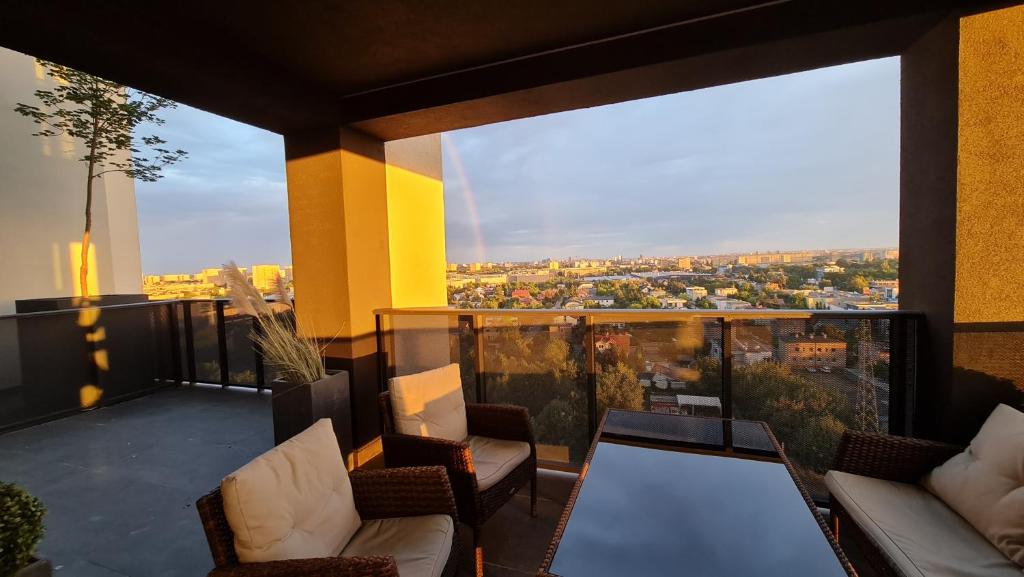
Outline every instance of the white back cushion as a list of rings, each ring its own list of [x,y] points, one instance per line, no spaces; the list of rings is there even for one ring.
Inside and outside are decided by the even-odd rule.
[[[351,485],[330,419],[321,419],[308,429],[262,455],[228,476],[220,483],[226,517],[233,532],[236,551],[241,562],[251,562],[337,556],[362,524],[355,506]]]
[[[397,432],[403,434],[463,441],[468,435],[465,402],[462,389],[459,365],[454,363],[444,367],[411,375],[392,378],[389,383],[394,420]]]
[[[934,470],[922,480],[922,484],[965,519],[1007,557],[1019,565],[1024,565],[1024,471],[1024,413],[1002,404],[994,410],[968,448]]]

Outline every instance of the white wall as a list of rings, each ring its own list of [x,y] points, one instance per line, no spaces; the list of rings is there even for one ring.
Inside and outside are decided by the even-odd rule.
[[[84,224],[85,185],[86,165],[76,160],[82,156],[82,145],[65,137],[35,137],[36,125],[13,111],[17,102],[36,103],[33,91],[54,85],[29,56],[0,48],[0,250],[4,270],[0,277],[0,314],[13,313],[15,299],[67,296],[77,295],[78,277],[73,268],[72,243],[80,243]],[[110,174],[97,180],[94,194],[92,243],[94,247],[97,294],[140,293],[142,278],[134,182],[120,174]]]

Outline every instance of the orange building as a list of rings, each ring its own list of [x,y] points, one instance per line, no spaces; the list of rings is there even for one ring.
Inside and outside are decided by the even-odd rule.
[[[847,355],[847,343],[843,340],[832,338],[825,335],[807,334],[795,334],[781,337],[779,347],[779,356],[782,362],[794,368],[809,369],[840,369],[845,367]]]

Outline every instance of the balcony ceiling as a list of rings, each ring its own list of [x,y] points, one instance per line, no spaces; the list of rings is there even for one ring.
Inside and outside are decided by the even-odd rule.
[[[122,0],[37,0],[7,4],[0,22],[0,45],[67,64],[189,105],[281,133],[323,123],[351,123],[382,138],[391,139],[560,110],[595,105],[854,60],[895,54],[950,10],[974,10],[1007,3],[943,0],[829,0],[782,0],[762,3],[749,0],[648,0],[643,1],[545,0],[361,0],[306,2],[263,0],[144,2]],[[841,30],[840,42],[826,36]]]

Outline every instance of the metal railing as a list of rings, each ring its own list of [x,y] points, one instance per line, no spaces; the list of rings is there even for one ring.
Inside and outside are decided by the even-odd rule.
[[[817,488],[843,428],[858,428],[902,435],[912,434],[916,376],[917,331],[922,314],[908,311],[752,310],[731,311],[685,310],[560,310],[514,309],[480,310],[427,308],[377,310],[377,335],[382,389],[389,378],[456,362],[462,366],[463,386],[468,400],[528,405],[547,458],[562,466],[579,464],[604,408],[621,408],[766,420],[795,461],[802,461],[810,486]]]
[[[188,382],[264,390],[273,377],[264,365],[262,354],[251,342],[252,318],[237,313],[226,299],[152,301],[0,316],[0,433],[146,394],[165,387]]]
[[[262,353],[252,342],[249,335],[260,326],[251,317],[233,312],[228,299],[191,299],[187,300],[169,301],[183,320],[180,327],[185,354],[182,358],[183,370],[177,381],[265,389],[268,381]],[[197,319],[207,320],[206,326],[197,326]]]

